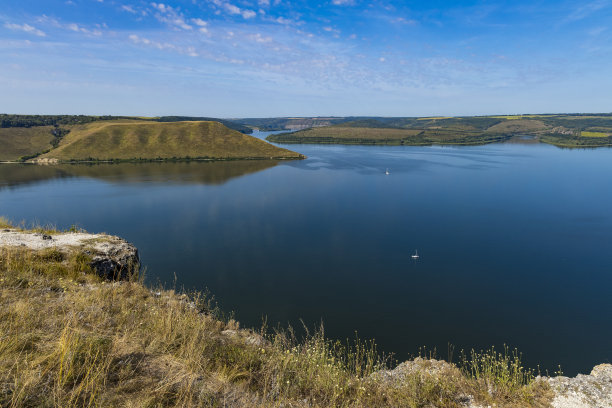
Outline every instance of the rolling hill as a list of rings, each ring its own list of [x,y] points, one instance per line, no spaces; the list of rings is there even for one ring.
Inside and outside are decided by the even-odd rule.
[[[58,147],[38,157],[35,161],[57,161],[61,162],[82,161],[124,161],[190,159],[199,160],[268,159],[297,159],[305,157],[297,153],[271,145],[264,141],[228,128],[220,123],[212,121],[174,122],[160,122],[125,120],[117,121],[102,121],[73,126],[70,131],[61,141]]]

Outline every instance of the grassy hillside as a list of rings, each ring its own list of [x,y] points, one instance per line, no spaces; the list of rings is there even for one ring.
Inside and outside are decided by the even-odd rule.
[[[331,143],[354,144],[402,144],[403,141],[408,140],[422,133],[422,130],[357,127],[346,127],[339,125],[340,126],[319,127],[307,129],[295,132],[275,135],[272,135],[267,139],[275,142],[288,143]]]
[[[23,156],[29,156],[43,151],[52,147],[51,143],[55,138],[52,133],[54,126],[42,126],[29,128],[24,127],[6,128],[0,128],[0,161],[14,161]]]
[[[465,117],[383,118],[366,118],[324,127],[319,127],[288,133],[268,136],[268,140],[281,143],[328,143],[351,144],[394,144],[417,145],[442,144],[482,144],[507,140],[516,135],[530,135],[546,143],[570,147],[589,147],[612,146],[612,115],[605,114],[595,115],[554,115],[524,115]]]
[[[475,131],[471,127],[463,128],[450,128],[434,127],[421,129],[403,128],[367,127],[361,127],[352,123],[333,126],[307,129],[300,131],[273,135],[269,136],[267,140],[280,143],[316,143],[359,144],[408,145],[453,144],[480,144],[504,140],[512,136],[493,133],[487,133]]]
[[[459,407],[471,399],[479,405],[502,407],[545,407],[550,400],[550,388],[545,382],[535,381],[533,372],[522,367],[518,355],[493,352],[470,353],[457,365],[421,358],[404,364],[404,369],[393,373],[381,371],[388,367],[389,361],[378,356],[373,343],[356,342],[351,345],[328,340],[319,332],[299,341],[291,333],[244,330],[234,320],[225,320],[206,298],[197,294],[189,296],[160,288],[149,288],[139,281],[111,282],[101,280],[88,266],[88,255],[77,251],[67,254],[51,248],[34,252],[19,248],[0,248],[0,406],[9,407],[356,407]],[[0,229],[12,227],[0,218]],[[53,236],[58,231],[44,231]]]
[[[232,130],[217,122],[206,121],[194,122],[177,122],[165,123],[142,121],[125,120],[121,121],[96,122],[73,126],[70,133],[64,137],[58,147],[39,157],[43,159],[56,159],[60,161],[119,160],[180,159],[184,158],[197,159],[293,159],[302,157],[297,153],[276,147],[256,138]]]

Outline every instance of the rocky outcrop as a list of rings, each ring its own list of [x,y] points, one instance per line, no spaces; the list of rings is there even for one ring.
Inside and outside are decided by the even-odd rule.
[[[553,408],[612,408],[612,364],[602,364],[593,368],[590,375],[586,375],[580,374],[573,378],[558,376],[559,377],[546,378],[555,394],[552,404]]]
[[[454,365],[442,360],[428,359],[419,357],[412,360],[403,362],[392,370],[384,370],[373,373],[372,378],[390,383],[401,383],[412,375],[437,377],[446,376],[460,376],[459,369]]]
[[[55,249],[67,255],[77,251],[89,257],[89,264],[96,273],[107,279],[125,279],[137,275],[140,267],[139,257],[137,247],[118,237],[104,234],[92,234],[80,232],[54,233],[44,233],[27,231],[11,228],[0,230],[0,247],[12,247],[37,251],[49,249]]]
[[[590,375],[579,374],[575,377],[571,378],[561,376],[553,377],[538,377],[535,381],[544,381],[549,385],[553,395],[551,403],[551,408],[612,408],[612,364],[602,364],[593,368]],[[405,361],[392,370],[382,370],[371,375],[374,380],[381,381],[400,386],[404,382],[416,377],[422,378],[440,379],[444,377],[457,380],[461,377],[459,370],[454,364],[439,360],[417,358],[410,361]],[[473,395],[459,395],[456,400],[457,405],[467,408],[485,408],[488,406],[476,403]]]

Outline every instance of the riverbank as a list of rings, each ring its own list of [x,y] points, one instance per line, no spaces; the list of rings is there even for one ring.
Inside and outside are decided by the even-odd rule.
[[[223,316],[210,300],[200,294],[186,295],[170,289],[148,287],[135,273],[100,275],[92,264],[92,255],[102,256],[92,245],[107,244],[108,256],[118,253],[108,235],[83,236],[84,232],[62,232],[42,229],[23,231],[2,220],[0,227],[0,330],[3,340],[0,346],[0,406],[151,406],[316,407],[443,406],[458,407],[499,406],[544,407],[585,401],[583,407],[608,406],[610,397],[604,393],[612,381],[609,366],[601,366],[584,382],[600,388],[603,398],[577,387],[571,379],[537,377],[535,372],[523,368],[517,355],[487,352],[475,354],[456,364],[420,358],[403,363],[391,370],[391,361],[378,356],[374,343],[360,342],[349,347],[329,340],[319,331],[300,341],[289,331],[250,330]],[[125,246],[125,241],[114,241]]]

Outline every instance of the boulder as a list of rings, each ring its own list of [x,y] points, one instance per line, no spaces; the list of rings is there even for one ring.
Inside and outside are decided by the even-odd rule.
[[[104,234],[91,234],[82,232],[50,233],[43,234],[35,232],[16,229],[5,229],[0,232],[0,247],[16,247],[22,249],[26,248],[36,251],[48,249],[55,249],[67,255],[76,252],[81,252],[91,258],[90,265],[95,272],[102,277],[111,280],[127,279],[138,274],[140,264],[138,250],[134,245],[118,237]]]

